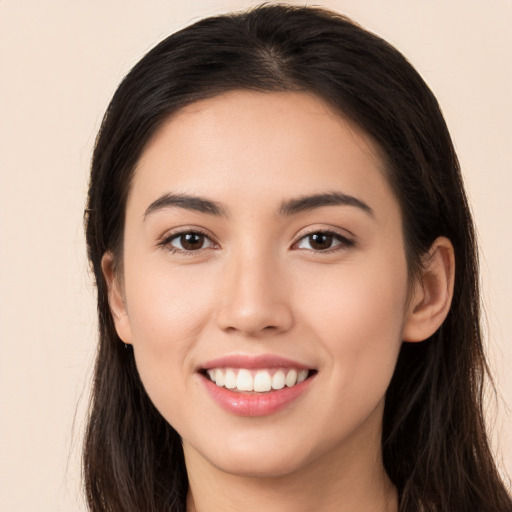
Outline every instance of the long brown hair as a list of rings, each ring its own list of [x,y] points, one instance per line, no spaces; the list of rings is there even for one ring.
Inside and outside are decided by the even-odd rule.
[[[279,5],[265,5],[248,11],[204,19],[168,37],[147,54],[122,81],[108,108],[94,150],[86,216],[87,248],[98,288],[99,342],[84,453],[85,488],[90,510],[103,512],[142,511],[184,511],[188,483],[180,437],[153,406],[140,381],[131,348],[127,349],[115,333],[100,258],[110,250],[121,263],[125,208],[134,168],[149,139],[169,116],[190,103],[234,89],[266,91],[305,91],[317,95],[364,130],[380,147],[385,158],[388,178],[401,207],[410,276],[418,273],[423,256],[437,236],[446,235],[455,247],[456,269],[454,299],[446,321],[430,339],[422,343],[404,343],[386,396],[382,445],[384,465],[399,494],[400,511],[512,511],[512,503],[496,469],[487,440],[482,409],[483,382],[487,369],[482,344],[479,315],[478,264],[474,230],[453,145],[435,97],[415,70],[396,49],[343,16],[322,9]]]

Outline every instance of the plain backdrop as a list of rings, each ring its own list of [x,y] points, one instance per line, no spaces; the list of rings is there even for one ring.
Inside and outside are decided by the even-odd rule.
[[[103,112],[119,81],[139,58],[166,35],[206,15],[248,7],[259,2],[236,0],[86,0],[0,0],[0,497],[1,512],[68,512],[85,510],[80,489],[80,450],[96,337],[94,288],[85,255],[82,221],[91,152]],[[512,178],[512,0],[326,0],[320,3],[350,16],[398,47],[413,63],[437,95],[444,112],[460,158],[479,233],[482,251],[482,273],[488,349],[499,393],[497,416],[494,399],[488,403],[490,423],[502,470],[512,474],[512,416],[506,405],[512,405],[512,317],[510,313],[512,298],[512,211],[511,200]]]

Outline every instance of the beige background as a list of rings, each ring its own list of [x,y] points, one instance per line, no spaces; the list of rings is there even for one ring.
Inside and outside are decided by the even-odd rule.
[[[119,80],[144,53],[167,34],[203,16],[258,3],[240,0],[111,0],[0,0],[0,351],[0,511],[5,512],[81,512],[79,451],[95,342],[95,316],[94,289],[85,258],[82,219],[91,149],[104,110]],[[504,404],[512,405],[512,314],[512,275],[510,257],[512,250],[511,164],[512,160],[512,0],[324,0],[323,5],[342,11],[396,45],[407,55],[439,97],[459,153],[478,226],[481,245],[489,349],[502,403],[494,432],[501,445],[502,468],[512,474],[512,416]]]

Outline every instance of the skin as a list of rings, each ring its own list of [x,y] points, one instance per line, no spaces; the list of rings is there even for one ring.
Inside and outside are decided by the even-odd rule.
[[[440,237],[434,244],[423,276],[414,283],[408,281],[400,208],[388,184],[379,150],[370,139],[317,98],[303,93],[264,93],[236,91],[190,105],[172,117],[149,143],[138,163],[127,203],[122,274],[114,274],[113,256],[107,252],[103,261],[116,328],[122,340],[133,345],[136,362],[144,387],[160,412],[182,437],[190,484],[188,511],[390,511],[397,510],[396,493],[384,470],[381,457],[381,431],[384,397],[403,341],[422,341],[435,331],[447,315],[453,286],[453,251],[449,241]],[[305,393],[282,411],[263,417],[240,417],[222,409],[206,391],[197,369],[208,360],[232,354],[252,355],[271,354],[292,359],[318,371]],[[304,196],[334,192],[350,195],[370,208],[350,204],[326,205],[288,215],[279,215],[281,203]],[[220,205],[226,215],[219,216],[179,206],[160,207],[154,202],[166,194],[185,194],[209,199]],[[175,231],[200,231],[207,236],[192,250],[185,251]],[[336,234],[330,247],[314,245],[308,234],[328,230]]]

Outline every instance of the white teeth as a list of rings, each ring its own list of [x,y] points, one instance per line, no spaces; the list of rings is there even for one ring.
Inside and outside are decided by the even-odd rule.
[[[266,392],[272,390],[272,379],[270,375],[267,371],[263,371],[259,370],[256,374],[254,378],[254,391],[259,392]]]
[[[309,371],[292,369],[263,370],[251,371],[247,369],[219,368],[207,370],[207,374],[212,382],[214,382],[217,386],[241,392],[256,392],[261,393],[268,392],[272,390],[279,390],[285,387],[291,387],[302,382],[308,377]]]
[[[237,376],[233,369],[228,369],[226,372],[225,377],[224,386],[229,389],[233,389],[237,387]]]
[[[307,378],[308,374],[308,370],[302,370],[298,372],[297,379],[297,383],[301,383],[302,382]]]
[[[238,374],[236,384],[236,388],[240,391],[253,391],[254,386],[254,382],[253,378],[251,374],[248,370],[241,369]]]
[[[274,390],[278,390],[284,388],[285,384],[285,375],[283,371],[279,370],[273,375],[272,380],[272,387]]]
[[[224,372],[220,369],[216,369],[215,372],[215,381],[218,386],[224,386]]]
[[[293,369],[289,370],[286,376],[285,383],[287,387],[291,387],[295,385],[297,382],[297,371]]]

